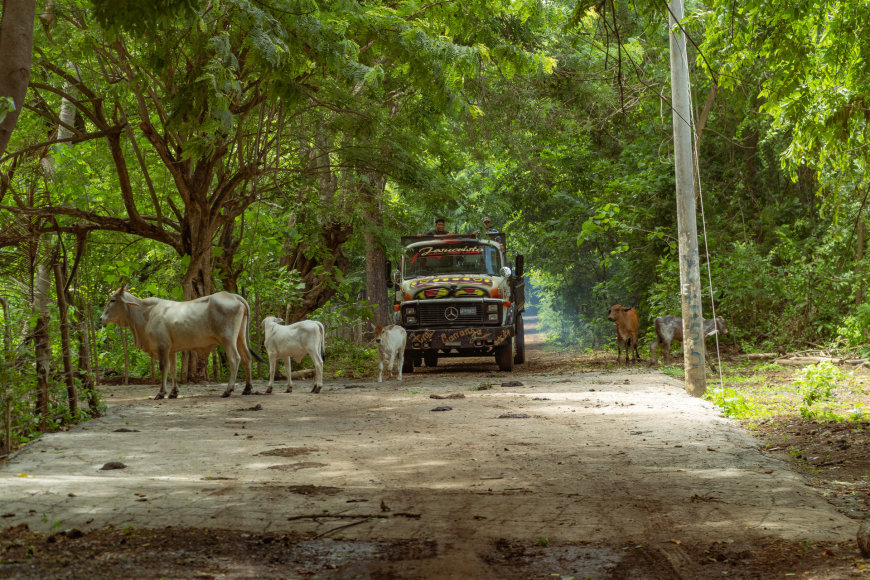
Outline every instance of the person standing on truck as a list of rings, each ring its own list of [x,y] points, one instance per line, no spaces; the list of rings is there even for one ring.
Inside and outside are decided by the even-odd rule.
[[[446,220],[442,217],[438,217],[435,222],[435,229],[430,230],[425,233],[425,235],[447,235],[451,233],[446,230]]]
[[[487,234],[491,234],[498,233],[497,229],[491,226],[491,221],[489,217],[485,217],[483,220],[484,226],[483,233]],[[479,229],[473,232],[475,236],[480,233]]]

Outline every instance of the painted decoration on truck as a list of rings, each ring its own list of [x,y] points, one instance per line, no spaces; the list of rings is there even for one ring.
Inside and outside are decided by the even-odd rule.
[[[415,296],[414,299],[419,300],[443,298],[450,295],[450,289],[447,287],[441,286],[443,287],[430,288],[419,291]]]
[[[442,276],[418,279],[410,282],[409,286],[413,288],[432,285],[452,283],[474,283],[492,286],[494,283],[491,278],[483,276],[463,276],[458,275],[454,276]]]
[[[484,297],[488,296],[487,290],[477,287],[463,287],[452,290],[451,287],[443,286],[423,289],[417,292],[414,296],[414,300],[420,300],[444,298],[449,296],[460,297]]]
[[[417,248],[412,259],[414,261],[419,258],[431,256],[459,256],[481,254],[484,252],[483,247],[476,245],[452,246],[425,246]]]

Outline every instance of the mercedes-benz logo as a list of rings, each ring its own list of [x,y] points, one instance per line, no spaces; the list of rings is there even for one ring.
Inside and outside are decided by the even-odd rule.
[[[454,306],[450,306],[445,309],[444,314],[445,318],[449,321],[455,321],[459,316],[459,310]]]

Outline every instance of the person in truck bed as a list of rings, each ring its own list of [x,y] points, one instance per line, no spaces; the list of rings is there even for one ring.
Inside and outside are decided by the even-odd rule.
[[[485,217],[483,220],[484,225],[483,234],[490,234],[499,233],[499,231],[491,225],[491,221],[489,217]],[[475,230],[472,234],[476,236],[482,232],[479,230]]]
[[[435,222],[435,229],[427,231],[424,235],[447,235],[451,233],[446,230],[446,220],[442,217],[438,217]]]

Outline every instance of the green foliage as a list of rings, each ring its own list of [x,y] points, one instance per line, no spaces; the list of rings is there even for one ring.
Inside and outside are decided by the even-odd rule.
[[[350,379],[369,378],[377,374],[377,350],[368,345],[357,345],[343,338],[335,338],[327,346],[327,357],[325,363],[325,372],[329,373],[334,377],[340,379]]]
[[[834,400],[835,396],[834,392],[836,388],[843,386],[851,381],[851,373],[846,373],[837,368],[827,360],[804,368],[801,378],[794,382],[802,396],[803,404],[800,408],[801,416],[812,419],[829,420],[837,420],[837,415],[827,408],[814,408],[816,403],[823,403]]]
[[[844,341],[847,347],[854,350],[863,357],[870,355],[870,344],[866,334],[870,327],[870,304],[864,303],[857,307],[853,314],[845,316],[837,330],[837,336]]]
[[[195,13],[199,4],[198,0],[153,0],[149,2],[139,2],[135,0],[90,0],[94,15],[100,24],[106,29],[116,31],[127,31],[137,35],[144,35],[159,27],[172,26],[179,18],[192,17]]]
[[[0,123],[3,122],[7,114],[15,110],[15,105],[14,101],[12,97],[4,96],[0,96]]]
[[[753,405],[749,402],[733,388],[729,387],[716,387],[718,388],[708,389],[703,397],[722,409],[722,413],[727,417],[737,419],[747,418],[753,416],[756,410]]]
[[[803,166],[827,167],[849,172],[866,167],[866,114],[860,112],[870,93],[870,85],[866,73],[866,55],[870,49],[870,43],[863,29],[870,13],[867,3],[853,0],[793,2],[785,0],[740,2],[713,2],[713,10],[701,13],[706,19],[707,53],[721,60],[721,82],[726,86],[738,86],[747,75],[757,75],[759,66],[764,66],[764,74],[759,76],[762,111],[771,116],[777,126],[790,134],[790,142],[782,158],[795,173]]]

